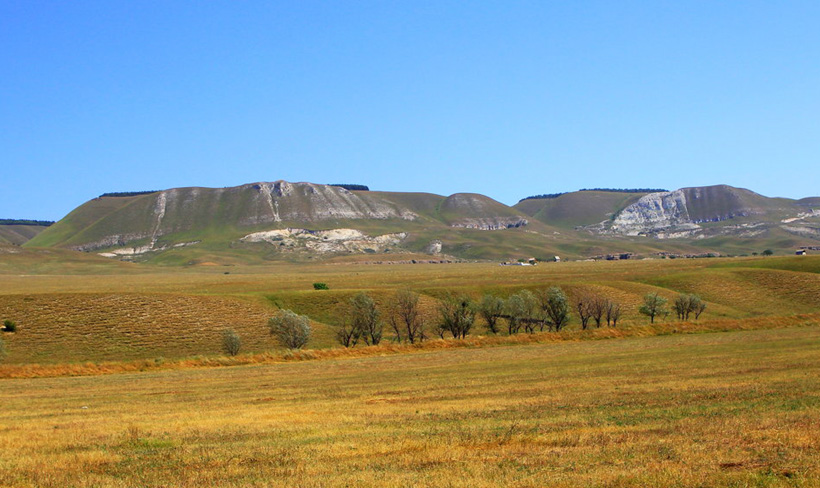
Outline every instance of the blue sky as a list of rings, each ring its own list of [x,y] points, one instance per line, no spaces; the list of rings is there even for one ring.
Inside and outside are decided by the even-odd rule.
[[[724,183],[751,189],[765,195],[797,198],[820,194],[820,1],[766,1],[422,1],[81,1],[0,0],[0,218],[58,219],[83,202],[104,192],[148,190],[185,186],[218,187],[277,180],[365,184],[382,191],[479,192],[511,205],[527,195],[600,187],[683,187]]]

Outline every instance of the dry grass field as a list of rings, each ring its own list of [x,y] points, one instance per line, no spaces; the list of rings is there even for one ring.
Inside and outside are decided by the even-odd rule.
[[[16,333],[3,335],[9,353],[3,364],[60,363],[178,359],[221,354],[221,332],[226,328],[236,329],[243,341],[243,353],[257,354],[278,349],[266,326],[267,318],[281,306],[311,317],[315,334],[308,346],[312,349],[335,347],[335,328],[343,319],[347,300],[358,291],[368,291],[382,307],[388,306],[396,289],[408,287],[422,294],[422,306],[429,323],[435,320],[438,297],[449,291],[465,292],[477,298],[488,292],[505,296],[525,288],[533,289],[559,285],[573,296],[589,289],[622,303],[624,311],[621,326],[638,326],[647,322],[637,311],[644,294],[657,291],[671,300],[680,292],[699,293],[709,304],[702,320],[735,319],[765,316],[778,317],[820,311],[820,256],[765,259],[722,259],[549,263],[534,267],[502,267],[492,263],[373,265],[351,263],[249,267],[232,266],[173,268],[150,266],[125,266],[112,260],[110,268],[95,268],[93,273],[77,273],[76,262],[64,270],[50,267],[46,273],[0,273],[0,320],[11,319],[19,325]],[[327,282],[331,290],[313,290],[313,282]],[[472,334],[487,334],[480,323]],[[761,266],[773,262],[774,269]],[[577,319],[569,327],[578,328]],[[29,269],[40,269],[30,262]]]
[[[0,487],[272,486],[517,486],[681,486],[820,486],[820,261],[817,257],[560,263],[528,267],[501,267],[490,263],[405,265],[325,264],[170,268],[99,263],[87,269],[80,259],[61,269],[57,259],[24,266],[27,255],[10,268],[0,263],[0,318],[17,321],[18,332],[1,334],[9,354],[0,366]],[[378,347],[346,349],[334,345],[333,334],[349,297],[364,289],[384,307],[397,289],[408,287],[422,294],[424,313],[432,321],[438,297],[449,291],[507,296],[518,291],[559,285],[573,297],[589,289],[622,303],[626,313],[618,327],[581,331],[576,318],[563,332],[490,336],[480,322],[467,340],[430,340],[421,345],[398,345],[388,340]],[[700,294],[709,305],[698,323],[681,323],[668,318],[652,326],[636,311],[643,295],[655,291],[671,299],[681,292]],[[310,316],[315,332],[306,352],[292,353],[279,348],[269,336],[265,320],[282,306]],[[230,359],[220,353],[220,332],[233,327],[243,339],[243,353]],[[331,290],[313,290],[313,282],[327,282]]]
[[[3,407],[0,411],[0,485],[17,487],[276,486],[450,486],[454,487],[535,486],[820,486],[820,330],[817,326],[781,329],[449,350],[419,354],[103,376],[2,381]]]

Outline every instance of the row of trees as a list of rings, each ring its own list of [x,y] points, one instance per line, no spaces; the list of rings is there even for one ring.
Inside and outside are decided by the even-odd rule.
[[[679,320],[687,321],[691,318],[697,320],[707,307],[706,303],[698,295],[692,294],[680,294],[673,303],[673,310]],[[667,306],[668,300],[657,293],[651,293],[644,296],[644,304],[639,309],[640,313],[650,318],[650,323],[654,323],[655,317],[666,317],[670,312]]]
[[[575,294],[572,301],[559,286],[532,291],[522,290],[504,299],[492,294],[486,294],[477,301],[467,295],[447,294],[439,299],[435,318],[431,319],[422,313],[419,294],[407,289],[397,291],[383,314],[373,298],[365,292],[358,293],[348,300],[335,338],[344,347],[353,347],[359,344],[378,345],[383,340],[386,328],[391,329],[393,340],[397,342],[417,343],[426,340],[430,331],[441,337],[466,338],[480,317],[488,333],[495,334],[505,332],[510,335],[522,332],[533,333],[537,331],[561,331],[569,322],[571,313],[576,314],[583,330],[593,326],[616,327],[622,315],[622,307],[620,303],[597,293],[587,291]],[[289,310],[280,310],[269,321],[270,332],[285,347],[295,349],[303,347],[310,338],[311,330],[308,317],[297,314]],[[698,319],[706,308],[706,304],[698,295],[682,294],[673,302],[673,311],[680,320]],[[639,312],[649,317],[651,324],[658,318],[669,315],[668,300],[654,292],[645,296]],[[228,344],[235,344],[239,338],[226,332],[224,339],[226,352],[235,354]]]

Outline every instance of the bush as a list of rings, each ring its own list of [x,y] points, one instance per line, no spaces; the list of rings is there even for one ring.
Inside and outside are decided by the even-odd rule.
[[[239,352],[241,348],[241,339],[239,335],[232,329],[224,329],[222,337],[222,343],[223,351],[227,354],[231,356],[236,356]]]
[[[326,283],[316,282],[318,283],[313,283],[313,286],[314,290],[329,290],[329,288],[327,284]]]
[[[299,315],[289,310],[284,309],[277,312],[274,316],[269,319],[268,324],[270,331],[284,347],[291,349],[299,349],[308,343],[311,333],[310,321],[307,316]]]
[[[6,332],[16,332],[17,328],[17,327],[16,323],[10,320],[5,320],[3,324],[3,328],[2,330]]]

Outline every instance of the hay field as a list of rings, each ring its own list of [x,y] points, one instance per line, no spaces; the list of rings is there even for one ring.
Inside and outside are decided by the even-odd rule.
[[[27,487],[385,486],[516,487],[557,486],[819,486],[820,472],[820,327],[781,329],[436,351],[422,354],[88,377],[2,380],[3,407],[0,411],[0,486]]]
[[[346,302],[356,291],[368,291],[382,307],[388,305],[397,289],[407,287],[421,293],[423,310],[429,322],[435,321],[437,297],[449,291],[464,292],[477,298],[488,292],[506,296],[525,288],[562,287],[572,296],[589,289],[621,302],[625,312],[620,325],[637,328],[647,322],[637,311],[644,293],[657,292],[672,300],[679,292],[699,293],[709,304],[703,320],[741,319],[764,316],[777,317],[820,312],[820,257],[785,258],[672,260],[548,263],[533,267],[503,267],[490,263],[375,265],[340,263],[254,267],[227,266],[176,268],[113,265],[77,273],[74,262],[64,270],[49,267],[47,273],[0,274],[0,320],[11,319],[19,325],[16,334],[2,334],[9,353],[3,364],[9,365],[176,359],[220,355],[222,330],[233,327],[243,339],[243,353],[256,354],[279,349],[268,333],[265,320],[281,306],[311,317],[315,334],[308,347],[314,349],[335,348],[334,332],[344,315]],[[331,290],[313,291],[313,282],[327,282]],[[487,335],[480,322],[472,334]],[[578,328],[577,318],[569,328]]]

